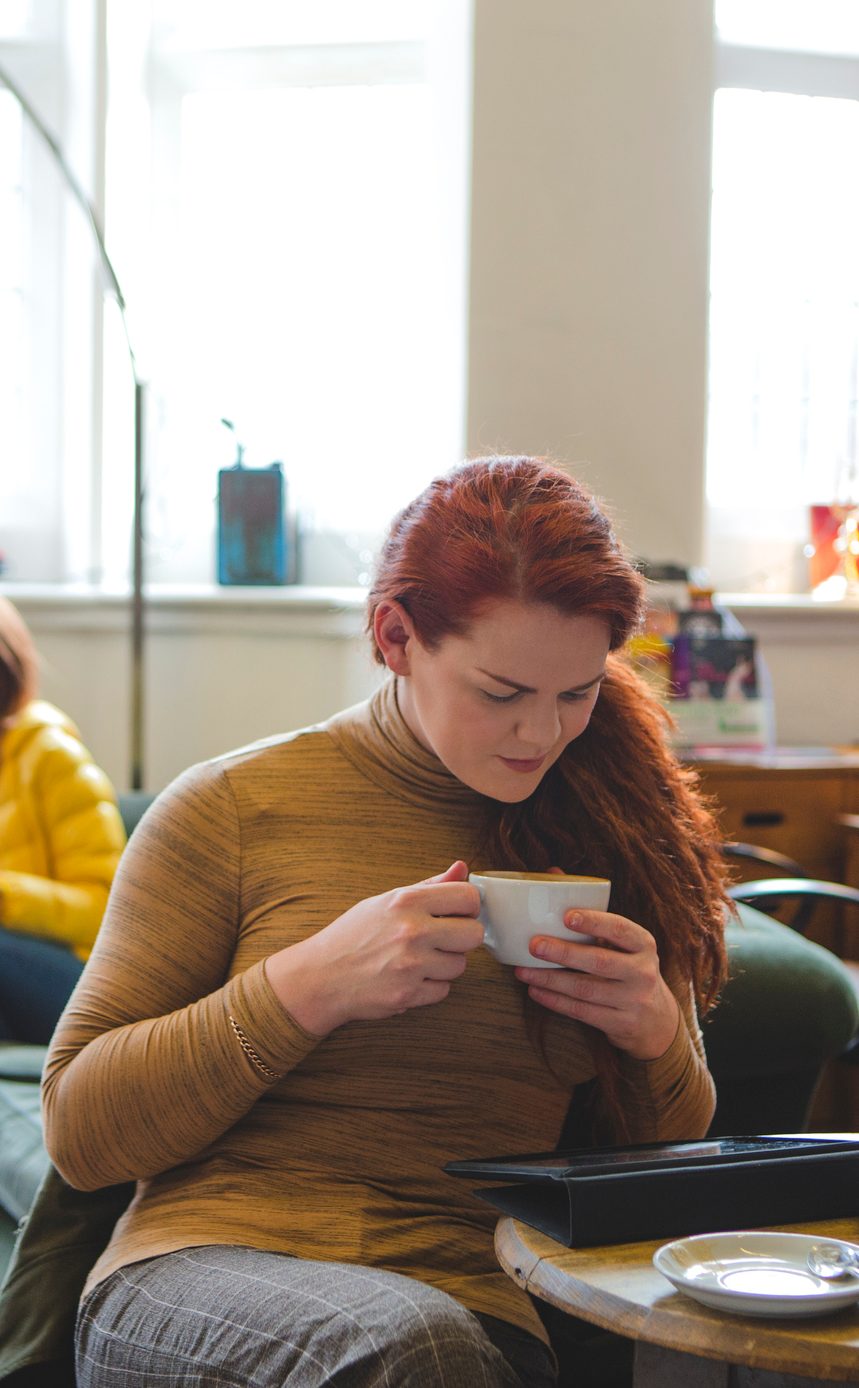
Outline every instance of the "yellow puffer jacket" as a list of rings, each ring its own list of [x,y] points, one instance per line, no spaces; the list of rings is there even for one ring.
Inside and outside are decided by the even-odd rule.
[[[81,742],[77,728],[61,711],[44,701],[30,703],[0,731],[0,925],[55,940],[71,947],[82,960],[88,957],[101,921],[113,876],[125,843],[125,833],[112,786]]]

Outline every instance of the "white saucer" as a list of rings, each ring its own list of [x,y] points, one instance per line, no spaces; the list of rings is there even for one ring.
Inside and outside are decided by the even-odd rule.
[[[700,1235],[664,1244],[653,1256],[653,1264],[678,1290],[711,1308],[748,1315],[772,1317],[799,1317],[824,1315],[859,1301],[859,1276],[850,1274],[836,1280],[824,1280],[808,1270],[806,1259],[814,1244],[838,1244],[842,1241],[793,1233],[751,1231]]]

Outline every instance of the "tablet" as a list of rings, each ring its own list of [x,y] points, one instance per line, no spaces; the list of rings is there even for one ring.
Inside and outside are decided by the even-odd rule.
[[[859,1150],[859,1140],[804,1136],[759,1136],[755,1135],[601,1148],[581,1148],[547,1152],[519,1154],[448,1162],[443,1169],[448,1174],[478,1179],[546,1180],[686,1166],[722,1164]]]

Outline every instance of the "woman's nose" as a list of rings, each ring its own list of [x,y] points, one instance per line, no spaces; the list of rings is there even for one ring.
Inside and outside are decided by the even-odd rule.
[[[538,751],[548,751],[558,739],[561,729],[560,718],[557,703],[553,702],[521,709],[516,731],[519,740]]]

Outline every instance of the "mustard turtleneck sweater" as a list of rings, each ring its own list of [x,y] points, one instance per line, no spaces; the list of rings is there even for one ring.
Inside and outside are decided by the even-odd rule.
[[[386,1268],[438,1286],[474,1310],[500,1317],[546,1338],[529,1298],[499,1268],[493,1252],[494,1212],[463,1182],[441,1171],[448,1159],[553,1147],[574,1086],[595,1073],[582,1025],[547,1013],[548,1068],[525,1031],[522,984],[480,947],[445,1001],[382,1021],[351,1023],[321,1040],[303,1031],[282,1008],[264,976],[264,958],[322,928],[358,900],[435,875],[460,857],[476,868],[493,866],[475,857],[483,802],[416,741],[401,718],[392,680],[368,702],[317,727],[256,744],[189,770],[164,792],[137,830],[121,862],[96,946],[51,1045],[44,1084],[45,1137],[51,1157],[71,1185],[89,1189],[136,1178],[136,1196],[90,1276],[88,1287],[124,1264],[187,1246],[224,1243]],[[656,1062],[625,1061],[634,1141],[703,1136],[712,1114],[713,1092],[687,984],[671,979],[684,1018],[669,1051]],[[266,1066],[281,1078],[268,1079],[240,1047],[230,1013]]]

